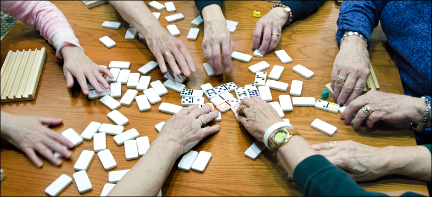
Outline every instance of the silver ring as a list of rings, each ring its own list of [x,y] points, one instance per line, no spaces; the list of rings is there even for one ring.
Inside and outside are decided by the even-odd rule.
[[[336,141],[329,141],[330,146],[329,144],[330,149],[333,148],[333,144],[336,144],[338,142]]]
[[[343,79],[339,76],[338,77],[337,75],[336,80],[338,83],[346,81]]]
[[[282,35],[280,33],[272,33],[272,35],[277,35],[275,36],[279,37]]]
[[[203,120],[201,118],[197,118],[201,120],[203,126],[205,126],[207,123]]]
[[[169,56],[171,53],[169,51],[165,51],[164,53],[165,57]]]
[[[368,105],[364,105],[366,106],[363,106],[361,110],[368,116],[371,114],[371,110],[369,106]]]

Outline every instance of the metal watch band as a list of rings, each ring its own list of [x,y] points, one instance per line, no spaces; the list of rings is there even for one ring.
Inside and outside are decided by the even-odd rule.
[[[428,98],[424,96],[421,96],[422,100],[425,102],[426,106],[423,118],[419,123],[420,124],[411,123],[410,128],[416,132],[421,132],[423,130],[427,123],[429,118],[429,116],[431,112],[431,104]]]
[[[340,43],[342,43],[346,37],[355,35],[356,36],[357,36],[363,39],[366,43],[366,48],[368,47],[367,40],[363,35],[357,32],[349,31],[348,31],[344,33],[340,41]]]

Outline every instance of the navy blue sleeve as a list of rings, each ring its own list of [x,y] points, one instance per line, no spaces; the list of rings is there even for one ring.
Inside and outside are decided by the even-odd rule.
[[[212,4],[216,4],[220,6],[222,6],[222,0],[195,0],[195,3],[198,11],[199,11],[202,17],[202,9],[208,5]]]
[[[291,1],[285,0],[281,1],[282,4],[291,8],[293,17],[293,21],[295,21],[299,19],[303,19],[316,12],[322,5],[325,1]]]

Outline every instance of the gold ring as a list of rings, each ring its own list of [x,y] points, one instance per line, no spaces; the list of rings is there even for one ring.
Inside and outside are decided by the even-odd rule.
[[[203,120],[201,118],[197,118],[201,120],[203,126],[205,126],[207,123]]]
[[[339,76],[338,77],[337,75],[336,80],[338,83],[346,81],[343,79]]]
[[[361,110],[368,116],[371,114],[371,110],[369,106],[368,105],[364,105],[366,106],[363,106]]]
[[[336,144],[338,142],[336,141],[329,141],[330,146],[329,144],[330,149],[333,148],[333,144]]]
[[[169,56],[171,53],[169,51],[165,51],[164,53],[165,57]]]
[[[248,106],[242,105],[241,104],[238,108],[239,113],[237,114],[244,115],[244,114],[243,110]]]
[[[272,33],[272,35],[277,35],[275,36],[279,37],[282,35],[280,33]]]

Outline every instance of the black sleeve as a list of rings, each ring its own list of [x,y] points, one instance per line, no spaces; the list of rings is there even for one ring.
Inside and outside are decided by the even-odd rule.
[[[221,3],[222,5],[222,0],[195,0],[195,3],[198,11],[201,13],[202,9],[207,6],[211,4],[216,4],[220,6],[222,6]],[[202,17],[202,14],[201,15]]]
[[[322,6],[325,1],[310,1],[306,0],[302,1],[294,1],[282,0],[281,3],[291,8],[293,17],[293,21],[295,21],[299,19],[303,19],[314,13]]]

